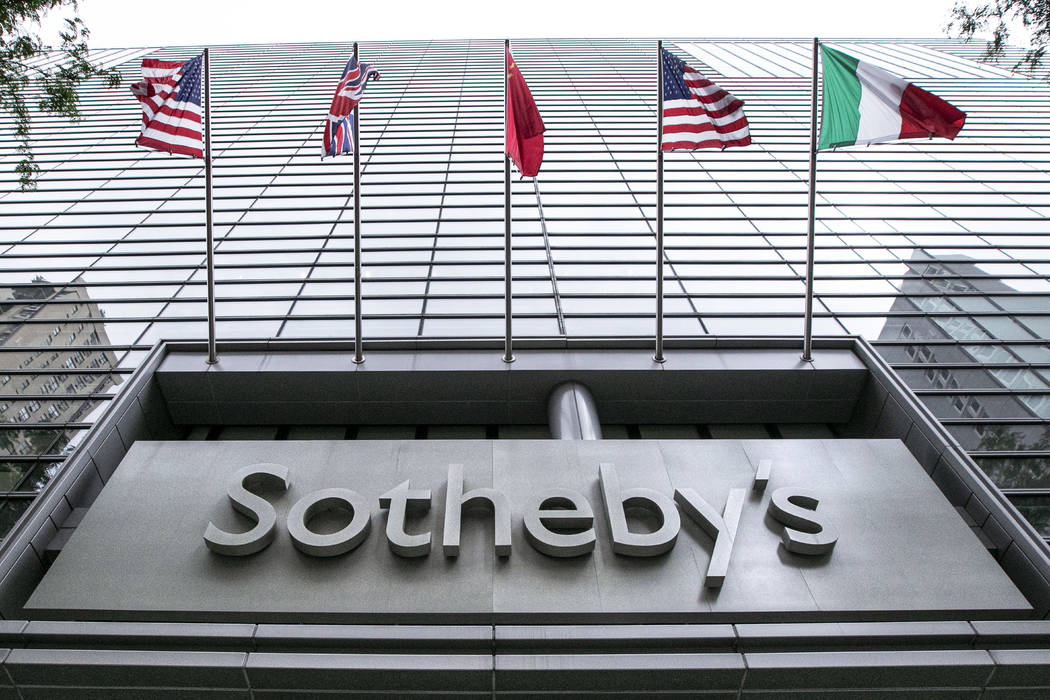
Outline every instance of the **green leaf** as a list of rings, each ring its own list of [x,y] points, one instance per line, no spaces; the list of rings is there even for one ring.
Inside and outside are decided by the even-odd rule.
[[[61,45],[54,49],[45,45],[38,36],[27,30],[27,26],[37,23],[50,11],[62,7],[76,8],[77,0],[0,0],[0,108],[14,118],[14,134],[18,143],[17,150],[24,157],[14,166],[23,190],[34,190],[41,170],[33,158],[31,136],[32,112],[26,103],[26,95],[40,93],[36,106],[41,112],[65,117],[73,121],[80,119],[79,86],[86,80],[99,77],[107,87],[117,87],[121,81],[119,70],[94,67],[87,59],[89,31],[79,17],[67,18],[60,34]],[[33,66],[34,57],[49,51],[61,52],[62,58],[57,65]]]

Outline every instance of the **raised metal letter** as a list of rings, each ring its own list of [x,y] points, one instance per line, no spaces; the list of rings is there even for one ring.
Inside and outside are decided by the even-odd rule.
[[[304,497],[295,504],[289,512],[287,522],[289,533],[296,549],[306,554],[318,557],[332,557],[351,551],[363,542],[370,530],[370,512],[366,499],[355,491],[339,488],[330,488],[316,491]],[[319,534],[312,531],[307,527],[307,522],[317,513],[336,508],[348,508],[351,512],[351,521],[343,528],[337,532],[329,534]]]
[[[589,553],[594,549],[596,537],[593,525],[593,512],[589,503],[583,495],[573,490],[557,488],[544,491],[533,498],[526,507],[523,524],[526,538],[535,549],[549,556],[563,558],[574,557]],[[555,532],[555,529],[584,529],[582,532],[571,533]]]
[[[811,555],[822,555],[831,552],[837,540],[837,533],[833,526],[815,512],[819,502],[818,497],[803,489],[792,487],[782,487],[773,492],[768,511],[773,518],[786,526],[782,535],[782,544],[787,550],[798,554]]]
[[[766,487],[771,476],[772,460],[768,459],[761,459],[759,463],[753,485],[753,490],[757,492],[762,492]]]
[[[412,536],[405,531],[405,521],[408,513],[422,515],[429,511],[431,506],[431,490],[410,490],[410,480],[406,480],[378,498],[380,508],[389,509],[386,528],[386,537],[391,550],[396,554],[403,557],[420,557],[429,555],[431,547],[431,535],[430,531]]]
[[[492,511],[494,522],[494,542],[496,555],[502,557],[509,556],[511,552],[511,519],[509,503],[505,495],[491,488],[478,488],[463,494],[463,468],[461,464],[449,464],[443,537],[443,551],[446,557],[455,557],[459,555],[462,509],[483,508]]]
[[[676,489],[674,499],[679,505],[715,542],[704,583],[707,588],[719,588],[723,584],[730,560],[738,524],[746,494],[746,489],[731,489],[722,516],[692,489]]]
[[[260,463],[242,468],[234,474],[227,488],[228,496],[233,508],[257,523],[252,529],[243,533],[229,533],[209,522],[204,535],[206,546],[213,552],[229,556],[247,556],[265,549],[273,540],[276,530],[276,511],[269,502],[249,491],[247,487],[270,486],[280,486],[286,491],[290,485],[287,467],[278,464]]]
[[[680,519],[677,509],[671,499],[651,489],[637,488],[621,491],[614,465],[610,463],[601,463],[599,471],[602,495],[612,534],[614,552],[628,556],[643,557],[659,556],[673,548],[680,529]],[[625,508],[642,508],[655,515],[660,523],[659,529],[652,533],[633,533],[628,529]]]

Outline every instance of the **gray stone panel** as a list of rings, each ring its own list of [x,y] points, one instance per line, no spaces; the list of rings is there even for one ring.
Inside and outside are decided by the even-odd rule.
[[[1009,688],[987,687],[980,696],[980,700],[1045,700],[1050,693],[1050,687],[1030,688]]]
[[[743,690],[736,700],[814,700],[818,699],[823,700],[988,700],[979,688],[953,688],[938,688],[906,689],[900,688],[847,690],[837,689],[767,690]]]
[[[1012,579],[1020,591],[1024,593],[1033,606],[1037,617],[1044,618],[1050,613],[1050,583],[1028,557],[1015,540],[1002,552],[1001,561],[1004,569],[1010,573]]]
[[[15,602],[27,599],[34,587],[34,581],[38,581],[44,574],[44,567],[40,558],[32,547],[27,545],[22,551],[17,554],[15,564],[0,581],[0,599],[3,603],[0,613],[7,619],[24,617],[24,613]]]
[[[493,657],[489,655],[437,655],[355,654],[295,654],[258,652],[250,655],[245,669],[252,689],[332,690],[355,691],[491,691]]]
[[[785,349],[727,347],[669,352],[665,365],[653,364],[649,350],[520,350],[515,364],[503,364],[498,353],[462,350],[431,353],[396,351],[370,352],[366,364],[348,367],[345,354],[336,352],[222,353],[218,366],[207,366],[199,356],[173,352],[165,357],[156,375],[176,424],[259,422],[274,424],[306,424],[310,422],[357,423],[427,423],[544,421],[547,395],[557,383],[572,380],[586,384],[602,407],[603,419],[614,422],[701,422],[724,420],[771,422],[842,422],[849,419],[868,372],[850,349],[820,349],[812,365],[799,362],[797,351]]]
[[[628,691],[676,691],[726,690],[739,688],[745,673],[743,659],[738,653],[710,653],[642,654],[565,654],[559,655],[503,654],[495,656],[495,689],[497,693],[511,691]]]
[[[388,700],[392,698],[399,700],[446,700],[451,697],[466,700],[490,700],[494,697],[491,691],[483,692],[469,692],[457,691],[451,694],[438,692],[410,692],[398,691],[388,694],[381,695],[371,691],[325,691],[323,695],[319,695],[318,691],[268,690],[253,690],[252,695],[252,700],[317,700],[320,696],[321,700]]]
[[[396,651],[491,651],[493,640],[492,626],[422,625],[319,625],[297,624],[260,624],[252,638],[257,650],[268,651],[298,649],[337,648],[342,651],[360,652],[381,650]]]
[[[245,688],[246,684],[243,670],[247,657],[246,653],[230,652],[47,649],[14,649],[4,662],[5,668],[16,685],[40,685],[69,687],[86,686],[155,686],[209,688]]]
[[[26,605],[36,615],[125,620],[151,619],[272,622],[443,623],[625,623],[914,619],[1026,614],[1028,604],[899,440],[644,440],[552,441],[548,440],[316,441],[137,442]],[[648,488],[669,498],[676,488],[690,489],[721,514],[730,489],[747,490],[724,584],[717,590],[704,585],[713,539],[684,512],[676,545],[664,555],[642,558],[615,554],[597,473],[601,463],[613,464],[621,489]],[[394,555],[384,537],[387,513],[378,509],[378,497],[402,481],[433,493],[430,512],[407,519],[407,533],[431,532],[432,542],[442,542],[448,464],[463,464],[464,489],[493,488],[505,495],[511,507],[512,555],[496,557],[491,512],[464,511],[460,556],[447,558],[436,545],[429,556],[407,559]],[[318,489],[351,488],[372,504],[372,532],[356,550],[323,560],[295,550],[284,522],[294,503]],[[229,507],[226,484],[237,469],[259,462],[278,462],[291,470],[290,490],[265,494],[277,511],[277,536],[267,549],[247,557],[220,556],[206,549],[201,535],[209,522],[228,532],[244,532],[251,522]],[[527,544],[522,527],[523,511],[537,489],[567,487],[586,498],[594,511],[597,545],[592,553],[569,559],[550,558]],[[819,511],[840,533],[833,553],[815,558],[789,553],[780,545],[784,527],[767,514],[770,493],[795,485],[820,494]],[[759,462],[771,460],[769,487],[760,493],[751,488]],[[628,526],[640,533],[647,526],[629,513]],[[332,521],[332,533],[347,524]]]
[[[740,649],[746,651],[771,651],[826,647],[866,649],[913,648],[970,648],[973,644],[976,634],[970,623],[962,621],[905,621],[901,622],[879,622],[773,623],[743,623],[735,625]]]
[[[34,621],[29,621],[21,635],[28,645],[67,648],[78,646],[91,646],[104,649],[120,648],[195,647],[249,649],[255,633],[255,624],[166,623],[51,621]]]
[[[518,652],[524,650],[537,652],[568,651],[651,651],[656,650],[690,652],[705,650],[730,651],[735,647],[736,637],[732,624],[669,624],[661,625],[501,625],[494,626],[496,652]]]
[[[831,440],[823,443],[847,485],[884,496],[850,503],[851,513],[834,519],[840,523],[849,517],[868,523],[839,543],[832,555],[837,567],[816,567],[804,569],[807,586],[826,605],[846,605],[852,600],[856,610],[866,609],[863,599],[881,601],[909,599],[929,611],[949,610],[958,604],[942,589],[949,582],[968,578],[975,589],[993,586],[1002,573],[989,553],[968,531],[953,526],[950,540],[939,529],[949,522],[965,527],[964,523],[933,483],[925,478],[916,479],[905,488],[903,483],[915,466],[915,460],[899,441],[851,441]],[[892,545],[894,552],[877,570],[867,568],[862,561],[872,550]],[[879,504],[882,498],[894,500],[897,515],[889,517]],[[834,513],[835,506],[846,502],[828,498],[827,507]],[[850,577],[839,577],[839,571],[854,572]]]
[[[1050,649],[1003,649],[989,651],[996,664],[992,678],[987,682],[991,686],[1039,686],[1050,688]]]
[[[769,653],[744,653],[748,670],[743,689],[844,689],[951,688],[978,688],[984,684],[993,669],[993,661],[988,652],[982,650],[837,651]]]
[[[91,688],[79,687],[74,690],[68,687],[57,686],[23,686],[18,689],[18,696],[12,695],[12,700],[67,700],[74,698],[78,700],[252,700],[251,692],[246,689],[236,690],[201,688],[178,689],[172,688],[123,688],[117,687]],[[6,700],[7,696],[0,693],[0,700]]]
[[[971,623],[978,636],[978,646],[989,648],[1025,648],[1050,647],[1050,620],[987,620],[985,621],[975,621]]]

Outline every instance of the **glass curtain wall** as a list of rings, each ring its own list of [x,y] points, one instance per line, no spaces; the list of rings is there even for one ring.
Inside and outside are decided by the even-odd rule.
[[[977,61],[983,47],[946,41],[842,40],[827,42],[928,88],[968,113],[967,126],[955,142],[923,140],[822,153],[818,161],[815,334],[859,334],[869,339],[1039,530],[1050,536],[1050,141],[1050,84]],[[37,192],[20,192],[12,169],[17,158],[9,119],[0,125],[0,531],[6,532],[157,340],[206,336],[202,162],[135,148],[141,110],[126,87],[138,79],[140,58],[186,59],[201,47],[100,51],[95,58],[123,71],[122,88],[87,87],[78,124],[37,115],[32,142],[42,171]],[[364,338],[498,338],[503,334],[502,41],[362,42],[360,57],[382,71],[361,102]],[[513,177],[514,328],[517,338],[645,337],[653,334],[654,292],[656,44],[648,40],[522,40],[511,47],[547,125],[545,161],[536,182]],[[352,158],[320,159],[322,122],[352,44],[285,44],[212,48],[218,339],[353,337]],[[804,289],[811,57],[809,40],[668,40],[665,47],[745,101],[755,144],[745,149],[669,153],[665,163],[666,335],[800,335]]]

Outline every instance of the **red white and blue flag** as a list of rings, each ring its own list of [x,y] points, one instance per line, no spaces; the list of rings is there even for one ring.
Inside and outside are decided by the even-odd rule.
[[[203,159],[201,90],[203,57],[199,56],[187,61],[171,61],[148,59],[142,61],[143,81],[131,85],[131,90],[142,105],[143,112],[141,133],[135,143],[141,147]]]
[[[347,64],[332,101],[329,113],[325,123],[322,158],[353,152],[352,133],[352,112],[362,97],[368,80],[378,80],[380,76],[377,69],[366,63],[359,64],[355,56]]]
[[[663,151],[744,146],[751,144],[748,122],[743,110],[743,102],[700,74],[664,48],[662,54],[663,84],[663,120],[661,146]]]

